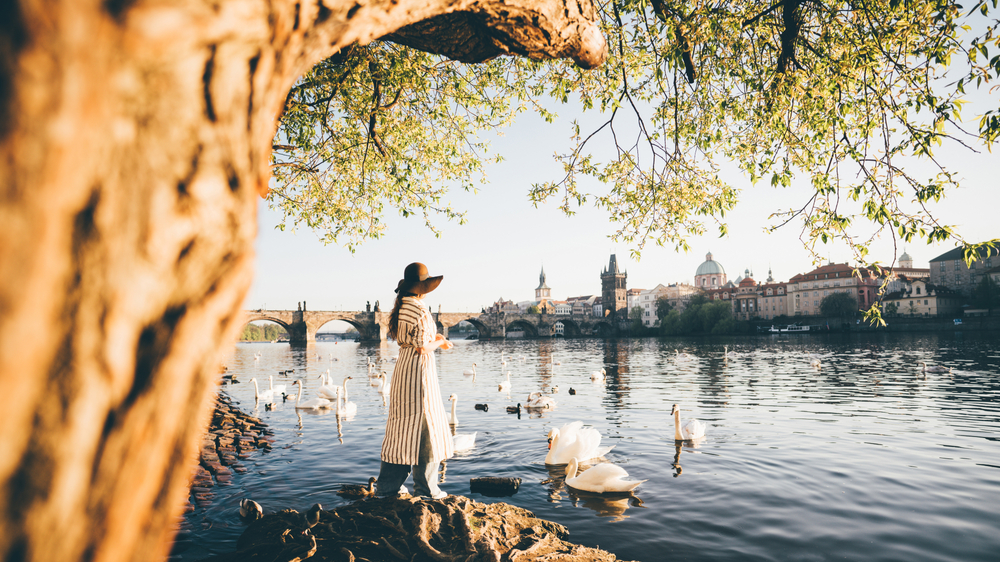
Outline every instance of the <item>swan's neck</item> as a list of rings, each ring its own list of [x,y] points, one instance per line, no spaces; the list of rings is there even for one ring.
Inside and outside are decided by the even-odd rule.
[[[259,398],[259,392],[258,385],[256,379],[252,379],[255,389],[255,401],[260,399]]]
[[[302,390],[302,385],[298,383],[298,390],[296,398],[296,406],[298,406],[300,401]]]
[[[342,384],[343,394],[345,403],[348,399],[348,392],[346,386],[348,380],[349,379],[345,378]]]
[[[577,477],[578,467],[578,462],[574,457],[569,463],[566,470],[566,478],[569,479]]]
[[[453,424],[457,424],[457,417],[456,413],[457,405],[457,400],[452,400],[451,415],[451,423]]]
[[[683,437],[681,433],[680,424],[680,416],[679,410],[674,412],[675,430],[675,440],[683,440]]]

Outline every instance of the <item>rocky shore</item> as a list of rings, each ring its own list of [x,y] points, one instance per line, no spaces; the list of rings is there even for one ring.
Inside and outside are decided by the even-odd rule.
[[[233,552],[208,558],[203,562],[294,562],[304,560],[340,562],[389,561],[480,562],[484,561],[609,562],[617,560],[616,556],[600,549],[581,546],[567,541],[569,531],[561,525],[537,518],[529,510],[503,503],[483,504],[461,496],[450,496],[442,500],[427,500],[406,495],[396,498],[367,498],[329,511],[320,510],[318,521],[307,522],[306,516],[290,508],[269,514],[250,524],[240,537]],[[250,458],[255,451],[270,449],[273,443],[272,432],[258,419],[239,410],[228,396],[220,392],[208,432],[204,436],[199,455],[199,464],[193,477],[187,511],[209,505],[213,499],[215,486],[229,486],[235,473],[247,472],[241,461]]]
[[[241,536],[234,552],[212,557],[204,562],[268,561],[289,562],[308,560],[338,562],[372,561],[497,562],[537,561],[556,562],[610,562],[618,559],[614,555],[603,550],[576,545],[565,540],[570,533],[562,525],[536,518],[530,511],[504,503],[482,504],[461,496],[450,496],[441,500],[426,500],[409,496],[396,498],[369,498],[328,511],[321,510],[317,521],[308,521],[304,515],[290,509],[267,515],[251,524]]]
[[[230,484],[234,472],[239,473],[248,471],[240,461],[248,459],[258,449],[269,450],[273,442],[272,433],[259,419],[243,412],[233,405],[230,397],[220,392],[217,397],[216,406],[208,431],[203,438],[199,455],[199,464],[193,476],[186,512],[209,505],[214,497],[214,486]]]

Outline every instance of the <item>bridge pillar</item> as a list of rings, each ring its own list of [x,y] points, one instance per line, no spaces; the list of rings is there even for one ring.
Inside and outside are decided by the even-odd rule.
[[[290,345],[304,345],[315,341],[315,333],[310,334],[307,324],[304,318],[304,313],[301,309],[292,312],[292,323],[288,326],[289,340]]]

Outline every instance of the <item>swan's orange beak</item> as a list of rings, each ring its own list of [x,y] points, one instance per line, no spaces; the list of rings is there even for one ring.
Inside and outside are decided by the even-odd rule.
[[[550,438],[546,441],[548,441],[548,449],[552,449],[551,448],[552,439]]]

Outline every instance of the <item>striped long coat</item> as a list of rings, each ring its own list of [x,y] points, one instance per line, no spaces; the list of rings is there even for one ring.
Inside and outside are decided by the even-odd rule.
[[[429,311],[420,299],[413,297],[404,297],[400,308],[397,341],[401,348],[393,374],[390,392],[389,413],[381,455],[383,461],[396,464],[414,465],[419,463],[420,435],[422,424],[426,420],[430,434],[431,462],[438,462],[453,456],[453,442],[451,437],[440,391],[434,354],[420,354],[416,348],[435,340],[436,324]]]

